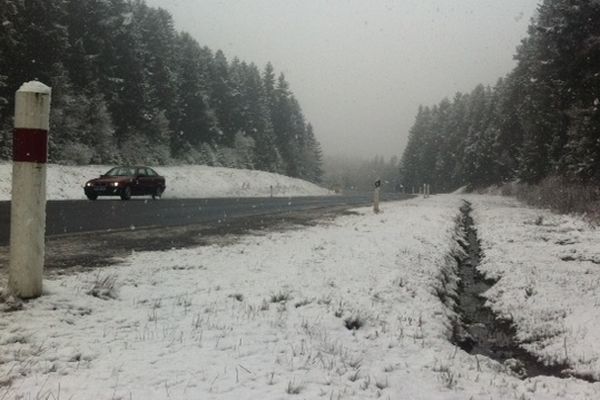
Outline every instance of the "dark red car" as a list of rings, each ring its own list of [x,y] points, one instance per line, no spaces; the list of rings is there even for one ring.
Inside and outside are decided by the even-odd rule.
[[[149,167],[139,166],[132,167],[124,166],[113,168],[103,175],[96,179],[92,179],[85,184],[84,191],[88,199],[95,200],[100,196],[120,196],[122,200],[129,200],[132,196],[143,195],[150,195],[155,199],[160,198],[166,187],[165,182],[165,178]]]

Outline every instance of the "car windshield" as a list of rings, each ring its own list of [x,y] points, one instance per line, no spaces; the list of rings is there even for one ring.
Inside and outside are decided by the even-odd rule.
[[[123,167],[115,167],[117,168],[113,168],[106,173],[105,176],[111,177],[122,176],[133,176],[135,171],[131,168]]]

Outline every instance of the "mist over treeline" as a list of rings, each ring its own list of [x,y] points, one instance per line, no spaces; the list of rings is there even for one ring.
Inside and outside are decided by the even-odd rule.
[[[399,158],[396,156],[390,157],[388,161],[382,156],[376,156],[370,159],[364,159],[356,157],[342,156],[325,156],[323,162],[323,184],[328,188],[339,191],[372,191],[374,188],[374,182],[379,179],[382,183],[381,190],[389,192],[394,191],[401,191],[404,189],[400,185],[398,173],[399,165]]]
[[[449,191],[465,185],[480,187],[516,180],[533,185],[550,176],[559,176],[574,182],[600,184],[600,2],[595,0],[544,0],[516,52],[517,67],[493,87],[478,86],[469,94],[460,93],[431,107],[420,107],[402,158],[401,180],[407,186],[429,183],[438,191]]]
[[[94,163],[142,163],[153,164],[190,163],[266,170],[318,182],[321,178],[321,149],[310,124],[306,121],[300,106],[283,74],[277,76],[270,62],[264,69],[238,59],[228,60],[222,52],[203,47],[187,33],[175,31],[172,17],[166,10],[149,7],[141,0],[0,0],[0,146],[0,159],[10,159],[14,103],[14,93],[23,82],[38,79],[53,88],[49,158],[54,162],[83,164]]]

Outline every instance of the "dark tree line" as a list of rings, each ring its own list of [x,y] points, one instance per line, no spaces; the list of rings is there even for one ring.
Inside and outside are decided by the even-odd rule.
[[[543,0],[516,54],[517,66],[508,76],[499,80],[495,87],[478,86],[469,94],[458,93],[452,100],[445,99],[433,107],[420,107],[402,159],[401,176],[407,186],[417,186],[427,182],[440,191],[449,191],[465,185],[479,187],[514,180],[534,184],[549,176],[561,176],[575,182],[599,184],[600,178],[600,0]]]
[[[162,164],[180,162],[266,170],[318,182],[322,175],[320,145],[282,73],[277,77],[271,63],[261,70],[254,64],[234,59],[229,61],[222,52],[200,46],[189,34],[176,32],[171,15],[167,11],[147,6],[143,0],[0,0],[0,158],[10,159],[14,93],[23,82],[36,79],[53,87],[50,146],[50,159],[55,162],[76,163],[141,163]]]

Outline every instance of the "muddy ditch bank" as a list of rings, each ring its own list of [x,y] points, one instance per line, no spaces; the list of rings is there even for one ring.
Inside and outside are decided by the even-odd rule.
[[[497,282],[485,278],[478,268],[483,255],[474,221],[471,215],[472,205],[465,201],[457,222],[458,241],[461,251],[453,255],[456,266],[443,273],[441,279],[443,288],[438,291],[441,300],[456,311],[457,316],[454,320],[451,341],[469,354],[485,356],[501,363],[510,371],[522,379],[538,376],[551,376],[561,378],[578,378],[591,382],[595,382],[590,376],[578,376],[568,372],[570,367],[565,364],[546,365],[520,346],[516,338],[516,330],[511,321],[500,318],[485,304],[487,299],[482,295]]]

